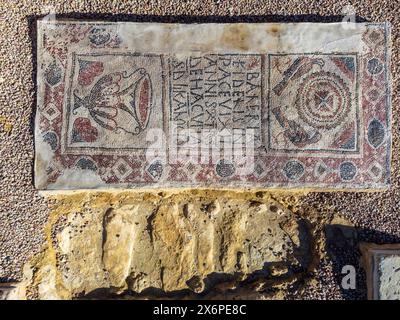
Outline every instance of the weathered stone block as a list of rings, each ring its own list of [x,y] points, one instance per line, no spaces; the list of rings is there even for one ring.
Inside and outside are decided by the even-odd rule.
[[[400,244],[377,245],[375,244],[363,244],[361,247],[363,255],[363,259],[367,275],[368,295],[368,299],[381,300],[400,300]]]
[[[53,208],[46,231],[47,237],[47,246],[43,252],[35,256],[24,271],[24,279],[19,288],[20,298],[65,299],[92,297],[102,293],[145,297],[155,293],[178,294],[183,290],[187,296],[208,292],[219,285],[234,289],[245,281],[253,294],[262,289],[303,280],[310,268],[313,253],[311,229],[297,216],[267,194],[258,198],[251,194],[215,191],[210,194],[206,191],[187,192],[158,194],[154,193],[118,192],[88,192],[59,197]]]
[[[65,21],[53,23],[42,21],[38,25],[38,109],[36,121],[36,151],[35,184],[39,189],[60,189],[114,187],[191,187],[195,186],[234,187],[344,189],[381,189],[389,186],[391,131],[389,62],[390,30],[388,24],[189,24],[114,23]]]

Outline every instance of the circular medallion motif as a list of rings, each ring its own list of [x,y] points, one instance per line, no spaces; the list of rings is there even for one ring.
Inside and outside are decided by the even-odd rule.
[[[235,166],[229,161],[224,159],[220,159],[216,165],[216,171],[219,176],[223,178],[226,178],[232,176],[235,172]]]
[[[107,32],[107,30],[103,28],[94,28],[90,31],[89,36],[89,41],[95,45],[103,45],[109,41],[111,37],[109,32]]]
[[[369,60],[367,64],[367,68],[370,74],[375,75],[381,73],[383,69],[383,64],[377,58],[373,58]]]
[[[339,171],[340,169],[340,175],[341,179],[345,181],[349,181],[353,179],[355,176],[357,172],[357,168],[353,163],[349,162],[343,162],[340,166]]]
[[[283,169],[285,176],[291,180],[296,180],[300,178],[304,173],[305,169],[302,163],[300,162],[295,160],[291,160],[286,163],[284,168]]]
[[[298,111],[300,118],[309,125],[317,129],[332,129],[340,125],[351,110],[351,95],[349,89],[342,79],[338,76],[329,72],[320,71],[312,74],[306,77],[300,86],[297,93],[296,107]]]
[[[54,151],[57,149],[58,145],[58,137],[56,133],[51,131],[49,131],[43,134],[43,141],[47,142],[50,146],[53,151]]]

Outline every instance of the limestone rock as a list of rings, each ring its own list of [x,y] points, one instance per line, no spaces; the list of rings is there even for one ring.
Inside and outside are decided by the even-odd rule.
[[[162,292],[177,292],[185,290],[194,294],[207,292],[211,288],[228,282],[234,287],[242,281],[253,281],[261,275],[270,282],[296,278],[297,272],[306,270],[309,259],[310,239],[299,218],[268,195],[257,197],[251,194],[217,191],[210,196],[206,190],[173,194],[141,193],[129,192],[75,193],[57,198],[48,228],[48,248],[31,261],[30,274],[25,280],[26,297],[45,299],[88,297],[102,291],[112,294],[133,293],[140,294],[152,289]]]
[[[379,287],[380,294],[380,298],[384,300],[400,300],[400,254],[398,251],[397,254],[385,255],[379,257],[380,283],[380,289]]]
[[[368,296],[369,299],[380,300],[400,300],[400,244],[389,244],[379,245],[371,243],[363,243],[361,246],[361,250],[363,254],[363,262],[367,274]]]
[[[16,292],[18,287],[17,283],[0,283],[0,300],[12,300],[15,295]]]

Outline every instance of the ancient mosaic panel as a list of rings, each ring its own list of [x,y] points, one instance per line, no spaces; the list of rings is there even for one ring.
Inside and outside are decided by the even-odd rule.
[[[295,188],[365,190],[387,188],[390,183],[391,122],[389,60],[390,30],[388,24],[357,24],[350,27],[339,24],[237,24],[171,25],[145,23],[59,22],[40,21],[38,25],[38,60],[37,81],[38,92],[35,137],[36,146],[35,185],[41,189],[104,188],[121,187],[145,188],[166,187],[214,187]]]
[[[149,128],[159,128],[163,122],[163,111],[161,107],[163,103],[162,90],[163,79],[162,72],[162,57],[158,55],[140,55],[133,53],[113,53],[106,52],[94,54],[80,54],[72,53],[71,69],[67,79],[66,99],[62,137],[63,141],[64,153],[80,153],[84,150],[97,153],[120,151],[131,152],[140,149],[146,149],[151,146],[141,136],[144,131]]]
[[[272,151],[316,153],[321,155],[327,153],[342,153],[349,152],[355,154],[359,152],[360,126],[358,95],[358,66],[357,55],[341,54],[312,55],[281,54],[277,55],[269,55],[269,80],[270,88],[268,105],[272,107],[268,109],[269,128],[268,137],[268,149]]]

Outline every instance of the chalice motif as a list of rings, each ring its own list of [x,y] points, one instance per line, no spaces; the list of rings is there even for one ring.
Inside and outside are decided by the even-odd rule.
[[[79,108],[87,108],[90,116],[98,125],[105,129],[117,133],[121,131],[135,135],[141,133],[147,126],[149,121],[152,108],[152,87],[150,77],[144,68],[139,68],[129,72],[125,71],[121,72],[112,72],[101,77],[92,88],[89,94],[85,97],[79,97],[76,89],[74,92],[74,98],[73,113],[77,114]]]

